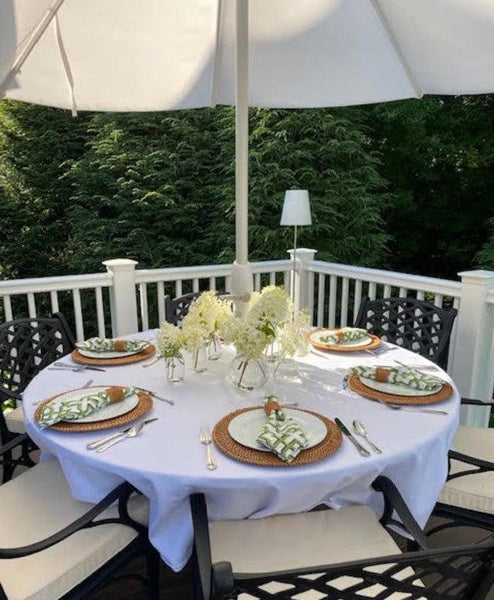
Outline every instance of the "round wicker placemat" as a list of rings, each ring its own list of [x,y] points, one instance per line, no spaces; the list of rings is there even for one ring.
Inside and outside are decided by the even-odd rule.
[[[139,353],[127,356],[115,358],[90,358],[82,355],[77,349],[73,350],[71,357],[76,363],[98,366],[115,366],[137,362],[150,358],[155,353],[156,349],[154,345],[150,344],[146,348]]]
[[[381,344],[381,339],[373,334],[368,333],[368,337],[372,339],[371,343],[364,346],[344,346],[336,345],[332,346],[318,343],[313,340],[310,336],[316,331],[320,331],[322,329],[316,329],[318,330],[313,330],[307,334],[310,344],[315,348],[322,351],[335,352],[361,352],[367,350],[371,350],[377,347]]]
[[[390,394],[372,389],[365,385],[360,379],[358,375],[352,375],[348,380],[348,385],[350,389],[367,398],[375,400],[379,399],[393,404],[414,405],[424,405],[437,403],[445,400],[451,397],[453,393],[453,388],[449,383],[445,382],[440,390],[434,393],[422,396],[406,396]]]
[[[138,392],[139,402],[133,409],[123,415],[109,419],[88,423],[64,422],[57,423],[49,427],[50,430],[54,430],[68,432],[84,432],[102,430],[125,425],[130,423],[136,420],[153,408],[153,402],[151,396],[147,393],[141,391]],[[36,409],[34,416],[37,422],[43,406],[63,394],[59,394],[43,401]]]
[[[342,433],[334,423],[322,415],[311,411],[304,411],[317,417],[323,421],[327,428],[327,434],[323,441],[309,449],[304,450],[290,463],[281,460],[275,454],[248,448],[237,442],[231,437],[228,431],[228,426],[231,420],[241,414],[253,410],[259,410],[258,407],[237,410],[227,415],[215,425],[212,435],[214,441],[219,450],[228,456],[242,462],[259,466],[289,467],[309,464],[320,460],[334,453],[340,446],[342,442]]]

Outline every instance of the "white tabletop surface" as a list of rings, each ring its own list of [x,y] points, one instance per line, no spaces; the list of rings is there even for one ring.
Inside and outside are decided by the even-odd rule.
[[[380,512],[379,496],[369,486],[378,475],[386,475],[396,483],[420,525],[427,521],[447,475],[447,454],[459,420],[459,397],[457,389],[449,400],[429,407],[447,411],[448,417],[416,412],[394,411],[342,388],[342,378],[350,365],[392,365],[397,359],[412,366],[427,364],[426,359],[394,346],[383,344],[377,357],[365,352],[329,353],[324,357],[311,353],[300,359],[299,379],[291,382],[269,381],[262,391],[238,393],[228,378],[228,368],[234,354],[228,349],[219,361],[211,362],[207,371],[198,375],[188,367],[184,382],[173,384],[167,383],[163,360],[145,369],[146,362],[107,368],[105,372],[43,370],[23,393],[27,430],[46,455],[55,455],[59,460],[76,499],[96,502],[125,479],[150,499],[150,538],[165,562],[175,570],[183,568],[191,554],[192,530],[188,498],[194,492],[206,493],[210,519],[258,518],[274,514],[305,511],[321,503],[337,508],[350,504],[365,503]],[[338,417],[349,427],[356,418],[366,426],[369,436],[383,451],[382,455],[373,454],[368,458],[361,457],[347,438],[335,454],[313,464],[288,468],[251,466],[236,461],[213,449],[219,467],[214,471],[206,470],[206,448],[198,441],[201,423],[213,425],[228,413],[239,408],[261,404],[265,392],[274,393],[284,402],[299,401],[299,407],[318,412],[332,419]],[[117,445],[102,453],[86,450],[86,444],[112,432],[68,433],[40,429],[33,419],[36,401],[83,385],[92,378],[95,385],[130,385],[141,386],[173,399],[175,407],[155,399],[153,409],[145,418],[156,416],[159,420],[146,426],[141,435]],[[152,339],[152,331],[128,337]],[[446,374],[438,369],[434,372],[450,381]]]

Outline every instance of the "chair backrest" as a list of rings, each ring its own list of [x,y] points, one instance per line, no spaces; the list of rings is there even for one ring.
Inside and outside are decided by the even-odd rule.
[[[179,326],[189,311],[190,307],[194,300],[198,298],[201,292],[194,292],[172,299],[168,296],[165,297],[165,320],[175,326]]]
[[[12,392],[21,393],[39,371],[56,360],[72,351],[75,346],[75,339],[62,313],[55,313],[51,318],[25,318],[3,323],[0,327],[0,395],[2,387]]]
[[[450,337],[457,310],[453,308],[447,310],[439,308],[431,303],[413,298],[386,298],[374,300],[364,297],[361,302],[360,308],[355,323],[355,327],[363,328],[385,340],[420,354],[446,369]]]

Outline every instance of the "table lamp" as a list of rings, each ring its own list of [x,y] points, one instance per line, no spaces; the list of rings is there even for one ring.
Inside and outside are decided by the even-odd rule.
[[[294,303],[295,301],[295,285],[296,263],[297,235],[297,226],[312,225],[309,196],[308,190],[286,190],[285,195],[280,224],[282,226],[294,226],[293,257],[293,271],[291,287],[291,296]]]

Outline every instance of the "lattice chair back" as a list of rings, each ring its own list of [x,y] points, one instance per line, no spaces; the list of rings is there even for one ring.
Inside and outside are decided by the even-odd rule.
[[[265,600],[269,599],[286,600],[298,599],[353,600],[373,598],[377,600],[480,600],[486,598],[493,582],[494,540],[484,544],[409,553],[377,559],[371,559],[296,571],[251,577],[234,575],[234,591],[228,598],[245,598],[251,600]]]
[[[355,323],[355,327],[363,328],[385,340],[415,352],[446,368],[448,356],[449,342],[454,321],[458,311],[453,308],[447,310],[439,308],[431,303],[413,298],[386,298],[375,300],[363,297]]]
[[[201,292],[194,292],[172,299],[168,296],[165,297],[165,320],[175,326],[180,326],[183,320],[188,313],[191,305],[195,299],[197,299]]]
[[[73,350],[75,346],[75,339],[62,313],[56,313],[50,318],[24,318],[0,324],[0,397],[2,388],[18,394],[22,392],[37,373],[45,367]]]

